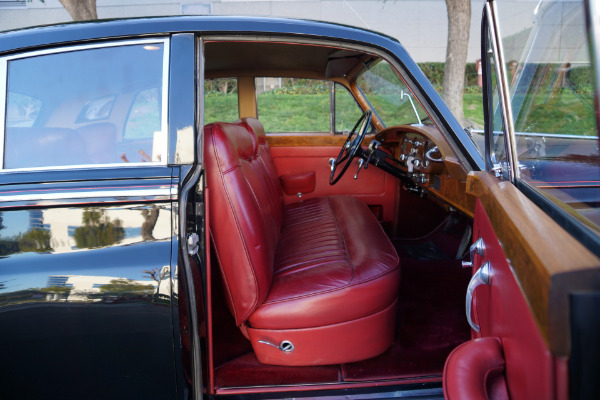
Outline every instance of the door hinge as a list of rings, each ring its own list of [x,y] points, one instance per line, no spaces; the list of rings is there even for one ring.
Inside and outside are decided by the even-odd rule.
[[[491,168],[490,172],[492,172],[495,176],[497,178],[504,180],[509,180],[509,172],[508,163],[504,161],[498,164],[494,164],[493,168]]]
[[[199,238],[198,234],[194,233],[190,233],[187,237],[187,253],[191,256],[195,255],[198,253],[199,247],[198,242],[199,244]]]

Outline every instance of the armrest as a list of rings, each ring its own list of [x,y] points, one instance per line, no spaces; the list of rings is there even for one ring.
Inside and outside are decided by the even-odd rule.
[[[488,399],[492,400],[509,399],[508,390],[504,374],[505,363],[502,351],[502,345],[500,339],[495,337],[485,337],[464,343],[454,349],[448,357],[444,368],[443,381],[444,397],[448,400],[459,399],[484,400]]]
[[[304,173],[296,174],[285,174],[280,176],[280,179],[284,192],[288,195],[306,194],[314,191],[316,183],[316,175],[314,171]]]

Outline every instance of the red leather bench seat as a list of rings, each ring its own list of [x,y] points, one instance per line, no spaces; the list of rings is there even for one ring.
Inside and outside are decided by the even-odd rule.
[[[211,234],[225,283],[228,303],[237,324],[251,341],[258,359],[264,363],[282,365],[316,365],[344,363],[372,357],[381,353],[390,345],[394,335],[397,293],[400,276],[397,254],[374,216],[363,201],[347,196],[322,197],[283,206],[282,192],[260,123],[253,118],[237,123],[216,123],[205,126],[205,158]],[[293,343],[293,350],[285,351],[277,347],[284,341]]]

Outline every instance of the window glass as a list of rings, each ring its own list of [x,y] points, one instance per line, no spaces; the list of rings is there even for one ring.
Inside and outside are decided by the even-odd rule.
[[[418,102],[414,99],[407,88],[406,84],[402,81],[397,73],[387,61],[382,60],[374,65],[360,75],[357,84],[381,120],[387,126],[417,123],[423,120],[428,116]],[[411,103],[412,98],[414,105],[419,117],[417,117]],[[406,95],[402,94],[410,94],[410,98]]]
[[[5,123],[5,144],[4,169],[51,167],[77,165],[152,162],[161,162],[166,143],[166,124],[162,98],[165,49],[165,42],[145,42],[137,44],[81,49],[70,49],[55,53],[34,53],[21,57],[15,57],[8,60],[7,99],[7,117]]]
[[[489,155],[488,164],[488,168],[499,167],[504,167],[505,174],[507,173],[506,156],[505,128],[504,123],[503,114],[500,102],[497,68],[494,51],[492,44],[491,34],[488,30],[486,41],[488,59],[487,60],[488,81],[491,98],[487,101],[488,113],[492,118],[488,127],[490,134],[489,148],[487,154]],[[480,137],[475,136],[475,142],[481,150],[486,147],[481,142]]]
[[[362,111],[356,102],[356,101],[350,92],[345,87],[338,83],[335,83],[335,132],[350,131],[354,126],[362,114]]]
[[[153,137],[154,132],[160,131],[161,125],[161,117],[160,113],[161,109],[160,98],[161,98],[159,88],[153,88],[140,91],[136,96],[132,104],[124,131],[124,138],[131,140],[147,138]]]
[[[585,27],[584,2],[553,0],[533,4],[523,15],[517,15],[498,4],[501,20],[514,24],[515,19],[525,22],[518,30],[504,29],[503,41],[507,63],[509,67],[511,104],[514,120],[521,182],[543,193],[561,207],[576,212],[593,224],[600,225],[600,157],[598,149],[598,130],[594,115],[594,86],[588,49],[589,45]]]
[[[9,127],[31,127],[35,122],[39,113],[41,105],[41,101],[30,96],[12,92],[8,94],[7,103],[6,126]]]
[[[307,79],[289,78],[276,78],[262,77],[255,80],[257,100],[258,116],[265,128],[265,132],[331,132],[330,85],[328,81]]]
[[[206,79],[204,83],[204,95],[205,99],[204,104],[204,120],[205,124],[220,121],[226,121],[231,122],[239,119],[238,96],[238,83],[236,78],[220,78],[218,79]]]

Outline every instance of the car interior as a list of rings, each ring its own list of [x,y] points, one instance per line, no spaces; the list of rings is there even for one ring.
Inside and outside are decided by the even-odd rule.
[[[226,110],[214,109],[205,101],[203,149],[208,235],[206,280],[207,284],[206,377],[209,393],[232,394],[272,391],[341,388],[432,382],[441,382],[445,359],[456,346],[472,338],[465,314],[465,296],[472,269],[462,268],[461,261],[468,257],[475,200],[465,193],[467,170],[458,154],[416,98],[402,99],[408,113],[390,117],[374,105],[386,96],[371,96],[356,82],[378,63],[388,62],[405,88],[387,100],[410,97],[410,87],[393,61],[371,51],[336,43],[259,38],[250,41],[207,38],[204,44],[205,79],[235,79],[238,99],[233,119],[219,119]],[[257,102],[257,86],[263,77],[315,79],[340,85],[352,95],[358,109],[351,132],[338,132],[333,122],[325,132],[288,132],[275,126]],[[308,109],[296,108],[295,113],[312,112]]]

